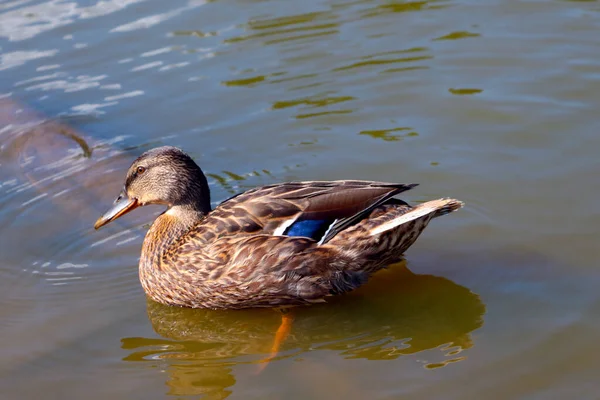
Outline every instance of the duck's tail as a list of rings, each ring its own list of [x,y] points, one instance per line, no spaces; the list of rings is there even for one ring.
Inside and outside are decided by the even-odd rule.
[[[331,240],[330,244],[337,247],[347,255],[363,261],[359,263],[361,270],[368,266],[367,271],[373,272],[386,265],[400,261],[404,252],[414,243],[431,220],[436,217],[447,214],[462,207],[463,202],[453,199],[438,199],[411,207],[405,203],[401,202],[386,204],[373,211],[370,217],[358,224],[343,231]]]
[[[414,207],[408,211],[374,226],[370,227],[369,232],[371,236],[379,235],[392,230],[400,226],[410,223],[411,221],[415,222],[420,221],[424,223],[423,229],[431,219],[437,217],[444,215],[459,209],[464,205],[464,203],[454,199],[444,198],[442,199],[432,200]]]

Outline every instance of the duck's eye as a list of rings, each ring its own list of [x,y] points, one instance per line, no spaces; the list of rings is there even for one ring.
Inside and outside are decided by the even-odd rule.
[[[146,168],[142,166],[138,166],[136,170],[136,171],[138,175],[143,174],[146,170]]]

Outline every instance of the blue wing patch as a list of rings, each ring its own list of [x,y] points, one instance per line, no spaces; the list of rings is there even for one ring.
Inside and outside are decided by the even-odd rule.
[[[284,234],[288,236],[298,236],[309,237],[315,240],[320,240],[327,230],[333,221],[334,220],[302,220],[295,222],[286,230]]]

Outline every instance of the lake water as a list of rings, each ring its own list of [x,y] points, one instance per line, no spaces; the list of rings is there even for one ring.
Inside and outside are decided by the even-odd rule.
[[[331,0],[277,1],[8,0],[0,3],[0,93],[6,102],[0,128],[0,380],[2,399],[48,398],[125,399],[196,398],[219,399],[416,399],[597,398],[600,387],[597,343],[600,332],[600,208],[600,1],[456,1]],[[406,262],[384,271],[359,291],[326,304],[297,310],[292,332],[276,358],[259,373],[260,361],[267,357],[281,316],[271,310],[224,312],[170,308],[147,301],[137,278],[137,264],[144,232],[159,208],[136,212],[97,232],[93,223],[119,191],[128,163],[145,150],[165,143],[187,150],[208,174],[215,204],[240,190],[286,180],[367,179],[422,184],[402,197],[412,203],[449,195],[467,202],[464,209],[434,221],[406,255]],[[17,101],[58,122],[40,126],[33,111],[13,112]]]

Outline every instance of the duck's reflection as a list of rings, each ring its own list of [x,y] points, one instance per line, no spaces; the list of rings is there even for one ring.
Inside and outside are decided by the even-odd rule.
[[[292,332],[283,346],[279,358],[293,357],[312,350],[331,350],[345,358],[361,358],[371,360],[389,360],[428,349],[440,348],[445,352],[446,361],[428,366],[437,367],[462,358],[456,354],[473,346],[469,333],[482,326],[485,307],[479,297],[466,288],[441,277],[413,274],[402,263],[377,274],[368,285],[349,295],[331,299],[329,303],[317,306],[295,309]],[[236,383],[232,369],[235,365],[259,362],[267,356],[280,320],[280,314],[269,310],[230,311],[195,310],[169,307],[148,301],[147,308],[149,318],[155,331],[166,339],[126,338],[122,340],[123,348],[131,352],[124,360],[152,363],[168,373],[167,384],[172,395],[206,394],[218,398],[226,397],[230,391],[226,389]]]

